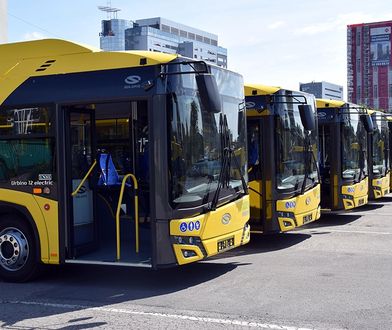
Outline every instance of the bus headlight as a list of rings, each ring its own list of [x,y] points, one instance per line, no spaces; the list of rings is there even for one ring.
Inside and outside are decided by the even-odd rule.
[[[342,196],[343,199],[353,200],[355,198],[353,196],[344,194]]]
[[[294,213],[290,212],[286,212],[278,211],[277,213],[278,217],[282,218],[286,218],[295,219],[295,217]]]

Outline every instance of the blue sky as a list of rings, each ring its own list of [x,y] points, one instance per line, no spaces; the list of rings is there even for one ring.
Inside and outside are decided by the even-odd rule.
[[[112,7],[122,8],[117,18],[134,20],[144,18],[160,16],[217,34],[221,45],[228,48],[229,69],[242,73],[247,82],[281,86],[286,88],[297,89],[299,82],[304,82],[325,80],[343,85],[346,91],[346,25],[373,21],[392,20],[392,1],[382,0],[334,0],[324,1],[318,0],[276,1],[254,0],[200,0],[196,1],[160,0],[112,0]],[[98,10],[96,6],[108,4],[106,0],[83,0],[79,1],[61,0],[8,0],[8,38],[10,42],[47,37],[62,38],[99,47],[100,21],[107,16]]]

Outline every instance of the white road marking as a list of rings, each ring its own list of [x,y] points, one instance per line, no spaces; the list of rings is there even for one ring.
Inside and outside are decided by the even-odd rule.
[[[238,320],[232,319],[224,319],[205,317],[200,317],[188,315],[174,314],[140,311],[106,307],[95,307],[72,304],[63,304],[32,301],[0,301],[0,304],[11,304],[30,305],[66,309],[82,309],[86,310],[120,314],[137,315],[162,318],[176,319],[200,322],[230,325],[267,329],[280,330],[313,330],[308,328],[272,324]]]

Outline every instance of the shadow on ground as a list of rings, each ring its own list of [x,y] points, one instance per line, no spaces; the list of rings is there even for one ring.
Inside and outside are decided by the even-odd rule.
[[[384,196],[386,197],[382,197],[382,198],[370,201],[369,200],[369,204],[383,204],[392,203],[392,196]]]
[[[326,228],[332,226],[341,226],[346,225],[357,220],[362,216],[358,214],[354,214],[350,213],[331,213],[323,214],[320,219],[309,224],[304,227],[304,229],[308,229],[325,227]]]
[[[286,233],[274,234],[252,234],[250,243],[216,256],[210,259],[214,260],[234,257],[255,254],[266,253],[280,250],[292,247],[303,242],[311,237],[311,235],[307,233],[291,232]]]
[[[50,298],[50,303],[69,304],[66,309],[53,306],[46,306],[39,304],[26,305],[29,309],[28,315],[24,313],[0,313],[0,324],[4,321],[3,327],[12,326],[20,321],[82,310],[88,307],[100,307],[118,303],[163,295],[183,290],[212,280],[232,271],[242,265],[239,263],[197,263],[185,266],[156,271],[147,269],[121,267],[67,264],[67,265],[49,267],[35,282],[20,284],[0,282],[2,295],[0,299],[0,310],[13,302],[47,302]],[[96,327],[97,323],[91,326]],[[19,306],[24,304],[15,304]]]

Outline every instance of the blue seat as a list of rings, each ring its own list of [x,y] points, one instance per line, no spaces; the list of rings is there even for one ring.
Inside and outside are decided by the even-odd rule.
[[[116,170],[115,166],[112,159],[111,155],[109,154],[102,153],[101,155],[100,153],[99,164],[101,172],[99,177],[98,184],[100,186],[121,186],[122,181]]]

